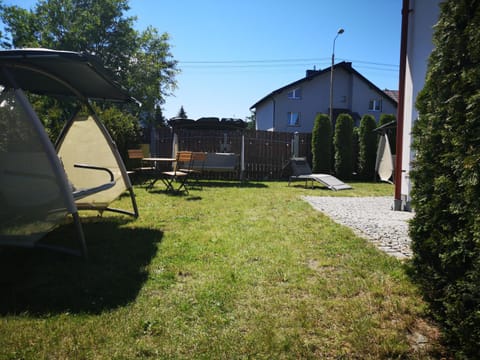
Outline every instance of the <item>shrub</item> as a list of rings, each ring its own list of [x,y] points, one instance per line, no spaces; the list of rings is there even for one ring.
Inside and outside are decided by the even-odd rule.
[[[392,153],[393,154],[397,153],[396,152],[396,127],[392,128],[387,131],[387,135]],[[380,126],[390,122],[396,120],[396,116],[393,114],[381,114],[379,119],[379,123],[378,126]]]
[[[336,122],[334,138],[335,169],[336,175],[342,179],[347,180],[351,178],[353,171],[353,150],[352,152],[353,144],[353,120],[351,116],[347,114],[340,114],[337,118]]]
[[[360,178],[364,180],[374,180],[375,174],[375,166],[377,147],[377,134],[373,131],[377,126],[375,118],[371,115],[364,115],[361,120],[359,130],[359,148],[358,167]]]
[[[140,141],[140,125],[137,118],[127,112],[123,112],[115,106],[111,106],[104,108],[94,105],[94,108],[100,119],[107,129],[115,144],[120,154],[125,158],[128,148],[134,146]]]
[[[420,116],[414,127],[414,146],[416,158],[411,176],[413,183],[412,198],[416,216],[411,223],[410,229],[414,254],[413,263],[414,274],[419,283],[435,317],[443,327],[447,340],[459,358],[480,358],[480,243],[480,66],[480,3],[463,0],[445,2],[441,4],[441,15],[434,34],[435,49],[430,56],[426,85],[416,101]]]
[[[312,171],[315,173],[331,173],[332,145],[332,128],[330,118],[325,114],[317,114],[314,123],[312,134]]]
[[[353,135],[352,144],[352,155],[353,169],[353,173],[354,175],[358,175],[359,171],[359,151],[360,153],[359,146],[359,129],[358,127],[354,127],[352,137]]]

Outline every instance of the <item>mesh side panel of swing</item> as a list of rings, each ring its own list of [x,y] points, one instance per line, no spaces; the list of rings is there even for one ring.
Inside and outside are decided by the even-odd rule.
[[[77,115],[64,137],[58,150],[58,154],[62,161],[68,177],[76,190],[80,189],[91,188],[100,185],[109,181],[109,176],[106,172],[79,168],[75,168],[73,164],[86,164],[108,168],[113,173],[116,184],[110,189],[98,192],[83,198],[76,200],[76,204],[79,209],[91,209],[98,210],[105,209],[112,202],[120,196],[127,188],[118,163],[107,140],[93,116],[89,116]]]
[[[66,214],[68,201],[62,197],[61,185],[55,174],[54,168],[55,164],[49,157],[45,144],[41,141],[38,128],[44,128],[35,126],[34,121],[16,98],[14,91],[10,90],[0,94],[0,244],[31,246],[39,239],[58,224],[63,222]]]

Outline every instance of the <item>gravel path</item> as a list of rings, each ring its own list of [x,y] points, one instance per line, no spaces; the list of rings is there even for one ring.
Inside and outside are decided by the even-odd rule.
[[[399,211],[395,211],[391,210],[393,201],[393,197],[328,197],[307,196],[302,197],[315,208],[333,219],[337,223],[350,227],[359,235],[369,240],[373,243],[380,249],[393,256],[400,259],[405,259],[411,257],[412,253],[410,247],[410,239],[408,235],[408,220],[414,216],[413,212]]]

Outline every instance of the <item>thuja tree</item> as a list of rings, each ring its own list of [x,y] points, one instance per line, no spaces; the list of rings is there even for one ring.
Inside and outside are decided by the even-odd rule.
[[[347,180],[351,178],[353,171],[353,118],[348,114],[341,114],[337,117],[334,138],[334,153],[335,171],[336,175],[342,179]]]
[[[387,134],[390,146],[393,155],[396,151],[396,126],[393,128],[388,130]],[[393,114],[381,114],[379,120],[379,122],[378,126],[381,126],[388,123],[393,121],[396,120],[396,116]]]
[[[434,39],[435,50],[431,54],[425,86],[418,98],[417,105],[420,115],[414,127],[414,146],[416,158],[411,177],[413,181],[412,193],[415,216],[409,228],[412,240],[414,273],[419,282],[436,318],[444,328],[447,339],[459,358],[480,358],[480,256],[480,66],[480,1],[451,0],[442,3],[440,18],[435,30]]]
[[[319,114],[315,117],[314,126],[312,132],[312,171],[315,173],[331,173],[332,145],[332,127],[328,115],[324,114]]]
[[[373,131],[377,126],[375,118],[371,115],[368,114],[363,116],[360,122],[359,133],[359,145],[358,168],[360,178],[366,180],[373,180],[375,175],[375,166],[377,146],[377,134]]]
[[[353,174],[358,176],[359,172],[359,128],[354,126],[352,136],[353,136],[352,143],[352,154],[353,170]]]

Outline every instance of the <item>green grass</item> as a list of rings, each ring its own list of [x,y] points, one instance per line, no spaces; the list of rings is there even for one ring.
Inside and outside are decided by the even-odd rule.
[[[200,190],[191,190],[189,196],[172,196],[161,191],[160,183],[152,193],[136,187],[140,218],[135,220],[119,215],[105,214],[103,218],[93,216],[83,219],[90,257],[89,262],[60,253],[11,249],[0,250],[0,359],[171,359],[186,358],[209,359],[295,359],[304,358],[335,359],[436,358],[440,349],[435,330],[425,319],[425,307],[416,289],[405,274],[405,265],[381,252],[346,228],[336,224],[301,199],[301,195],[338,196],[381,196],[393,194],[393,186],[386,184],[353,183],[354,189],[336,193],[320,188],[304,189],[300,182],[288,188],[285,182],[252,182],[242,186],[235,183],[210,182]],[[47,236],[46,241],[76,239],[73,226],[63,226]],[[429,345],[419,350],[412,345],[412,334],[420,332],[430,340]],[[129,199],[125,196],[115,205],[128,207]]]

